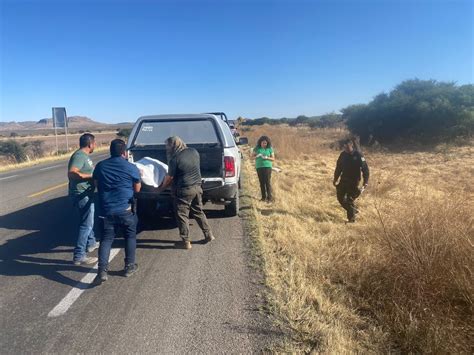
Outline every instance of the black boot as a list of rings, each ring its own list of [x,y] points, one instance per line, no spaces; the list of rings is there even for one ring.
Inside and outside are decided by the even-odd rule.
[[[93,281],[94,286],[95,285],[99,285],[108,280],[108,272],[105,268],[104,270],[99,270],[97,275]]]

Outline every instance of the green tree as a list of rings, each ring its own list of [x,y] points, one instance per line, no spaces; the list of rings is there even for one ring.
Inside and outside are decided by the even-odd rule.
[[[348,127],[351,132],[360,136],[362,143],[367,144],[374,140],[384,143],[393,141],[400,138],[413,139],[423,142],[433,142],[452,139],[458,136],[468,136],[474,133],[474,89],[473,85],[458,86],[454,83],[438,82],[434,80],[423,80],[415,79],[404,81],[389,93],[382,93],[378,95],[367,105],[353,105],[346,107],[342,111]]]
[[[306,124],[308,123],[309,119],[307,116],[303,115],[300,115],[293,120],[289,123],[291,125],[289,126],[294,126]]]
[[[316,117],[312,117],[309,121],[308,125],[312,128],[322,128],[335,127],[342,126],[343,122],[343,119],[341,114],[337,114],[333,112],[331,113],[325,114],[321,116]]]

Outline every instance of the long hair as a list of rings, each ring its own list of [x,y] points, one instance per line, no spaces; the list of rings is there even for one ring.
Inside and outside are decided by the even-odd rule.
[[[187,146],[180,137],[176,136],[172,136],[172,137],[167,138],[165,142],[167,146],[166,151],[168,162],[178,153],[182,151],[187,148]]]
[[[270,138],[267,136],[261,136],[258,140],[256,146],[256,148],[260,148],[263,141],[267,141],[267,148],[271,148],[272,146],[272,144]]]

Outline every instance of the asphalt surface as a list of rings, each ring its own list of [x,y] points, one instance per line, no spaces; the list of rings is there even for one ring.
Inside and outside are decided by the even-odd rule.
[[[206,212],[217,240],[209,244],[199,244],[202,235],[194,220],[191,226],[191,234],[196,242],[190,251],[173,249],[179,233],[173,220],[161,219],[138,234],[137,261],[141,269],[129,279],[122,276],[124,254],[122,248],[110,264],[109,280],[101,286],[92,287],[83,279],[95,272],[91,267],[75,266],[71,263],[75,234],[75,219],[67,197],[66,172],[67,160],[48,164],[0,174],[0,287],[0,353],[146,353],[244,353],[265,351],[282,335],[271,326],[269,318],[259,311],[263,303],[261,296],[261,278],[251,266],[249,243],[243,232],[242,223],[238,217],[223,218],[222,207],[206,205]],[[72,291],[81,293],[63,315],[51,316],[52,312]],[[117,238],[113,247],[120,248],[123,244],[123,239]],[[101,153],[92,159],[97,161],[107,156]]]

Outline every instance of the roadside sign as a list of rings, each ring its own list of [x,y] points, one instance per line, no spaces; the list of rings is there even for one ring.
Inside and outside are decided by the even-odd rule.
[[[52,108],[53,118],[53,127],[56,128],[65,128],[68,126],[68,122],[66,113],[66,109],[63,107],[54,107]]]
[[[52,110],[52,115],[53,125],[55,132],[57,154],[59,154],[59,148],[57,134],[57,128],[64,128],[65,130],[66,144],[66,151],[69,151],[68,134],[68,121],[66,111],[67,110],[63,107],[53,107]]]

